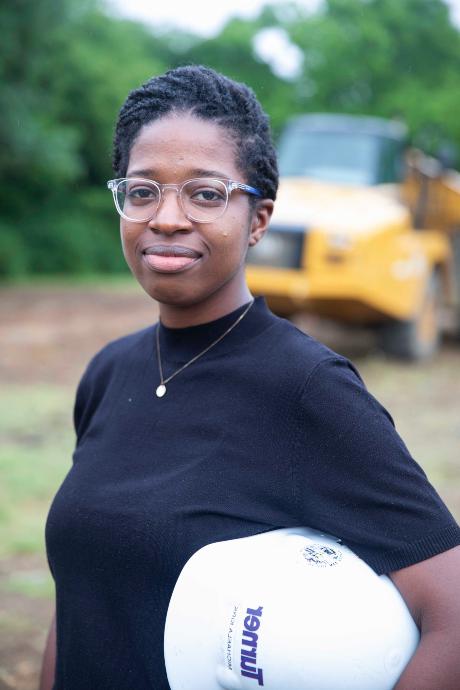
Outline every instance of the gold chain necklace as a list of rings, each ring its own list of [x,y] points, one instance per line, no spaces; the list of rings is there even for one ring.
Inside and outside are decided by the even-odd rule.
[[[156,337],[157,355],[160,378],[160,384],[155,390],[157,397],[162,398],[166,393],[166,384],[170,381],[182,371],[189,366],[206,353],[214,346],[218,343],[236,327],[245,316],[254,303],[254,300],[252,300],[241,315],[237,319],[229,328],[207,347],[187,362],[167,378],[163,379],[163,372],[161,362],[161,357],[159,335],[159,323],[156,330]]]

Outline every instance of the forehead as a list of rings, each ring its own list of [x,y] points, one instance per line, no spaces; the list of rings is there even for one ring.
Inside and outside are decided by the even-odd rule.
[[[174,181],[181,177],[185,178],[194,171],[200,170],[218,173],[229,178],[242,178],[242,172],[237,168],[235,151],[230,132],[214,122],[200,119],[189,114],[171,114],[143,126],[134,142],[130,152],[128,167],[128,175],[138,171],[150,171],[158,176],[169,177]]]

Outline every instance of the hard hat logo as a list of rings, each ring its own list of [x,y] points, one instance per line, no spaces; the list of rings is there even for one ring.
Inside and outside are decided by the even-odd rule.
[[[312,543],[302,549],[302,554],[308,564],[318,567],[324,567],[337,565],[342,559],[343,555],[341,551],[332,547],[314,543]]]
[[[249,678],[256,679],[259,685],[263,687],[263,672],[261,668],[257,668],[257,659],[258,633],[256,632],[259,628],[261,623],[260,618],[262,616],[263,608],[261,605],[258,609],[247,608],[246,612],[247,614],[243,623],[241,657],[241,675]]]

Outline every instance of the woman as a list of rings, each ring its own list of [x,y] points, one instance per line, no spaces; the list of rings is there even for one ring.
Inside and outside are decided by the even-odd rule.
[[[53,626],[45,655],[41,689],[167,690],[163,655],[163,628],[169,599],[179,573],[190,556],[205,544],[302,524],[338,535],[378,573],[389,573],[410,608],[422,632],[421,645],[397,685],[397,690],[446,690],[460,687],[459,528],[394,430],[391,418],[367,392],[351,364],[271,313],[260,297],[254,301],[245,282],[244,263],[247,250],[263,238],[270,220],[278,182],[276,158],[266,117],[250,89],[203,67],[181,67],[151,80],[130,94],[120,113],[114,141],[114,167],[117,179],[109,183],[121,220],[121,239],[126,262],[143,289],[160,304],[160,323],[106,345],[91,361],[79,385],[75,407],[76,447],[72,467],[51,505],[46,531],[49,564],[56,582],[57,660]]]

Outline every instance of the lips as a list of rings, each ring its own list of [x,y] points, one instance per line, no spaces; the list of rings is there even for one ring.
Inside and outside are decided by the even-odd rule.
[[[192,248],[180,245],[165,245],[157,244],[146,248],[143,252],[146,261],[149,267],[156,271],[169,273],[180,271],[193,264],[201,258],[202,254]]]

